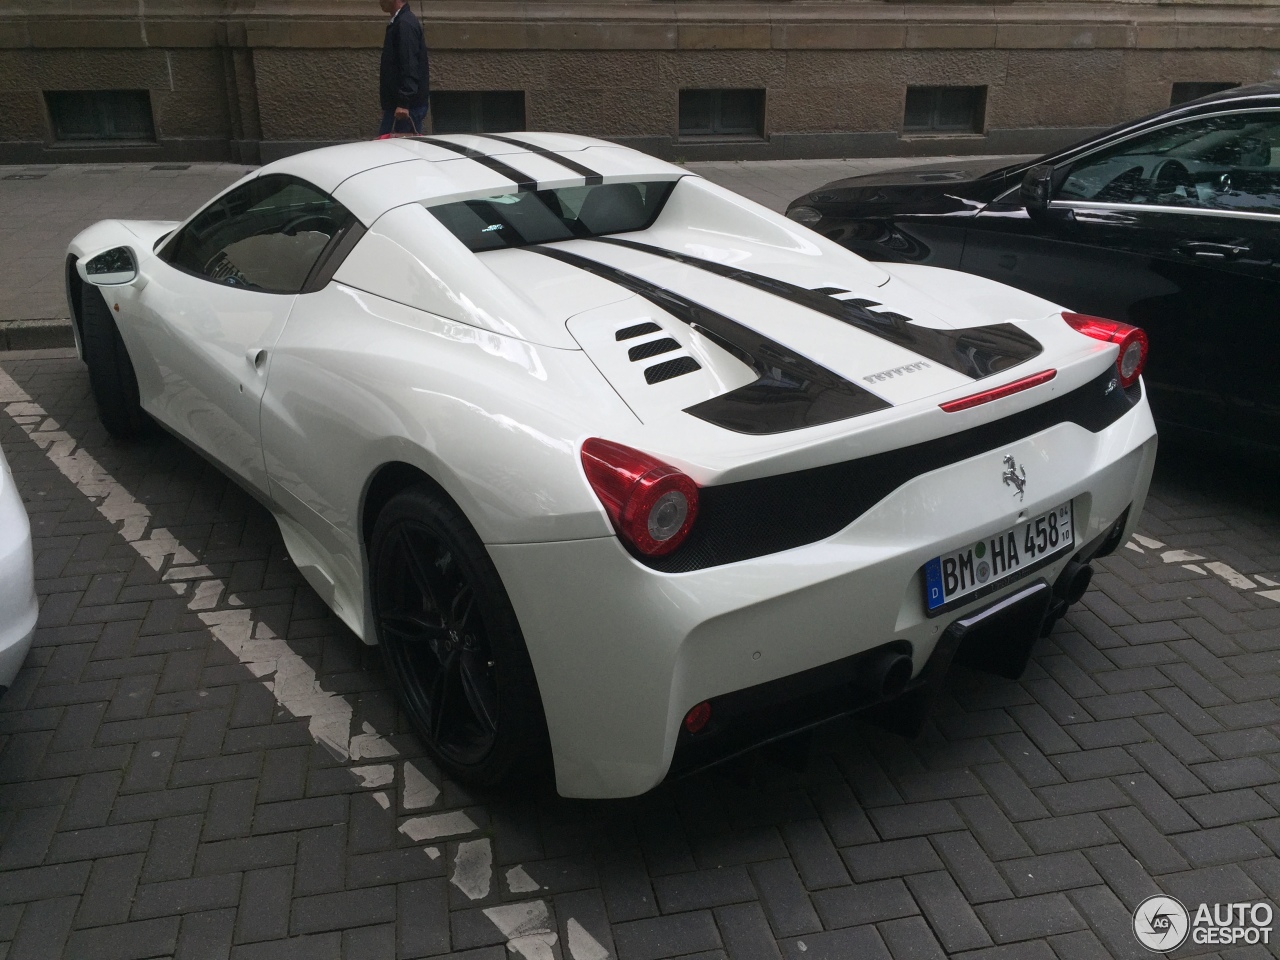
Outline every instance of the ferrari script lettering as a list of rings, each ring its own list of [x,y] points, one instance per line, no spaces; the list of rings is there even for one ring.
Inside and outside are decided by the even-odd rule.
[[[914,363],[878,372],[862,377],[867,382],[878,382],[890,379],[894,377],[906,375],[933,366],[924,360]]]

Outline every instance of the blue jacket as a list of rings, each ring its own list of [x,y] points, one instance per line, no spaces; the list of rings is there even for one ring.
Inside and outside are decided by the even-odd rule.
[[[387,26],[381,59],[380,76],[380,101],[383,111],[400,107],[415,108],[428,105],[429,83],[428,53],[420,23],[406,3]]]

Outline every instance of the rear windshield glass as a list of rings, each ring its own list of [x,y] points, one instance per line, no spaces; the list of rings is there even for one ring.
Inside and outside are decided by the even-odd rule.
[[[451,232],[471,250],[476,252],[612,234],[645,229],[657,218],[676,181],[617,183],[513,193],[434,206],[428,208]]]

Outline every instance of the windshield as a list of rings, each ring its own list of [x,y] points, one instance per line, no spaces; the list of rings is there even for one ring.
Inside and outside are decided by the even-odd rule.
[[[654,223],[676,181],[647,181],[580,186],[506,194],[427,207],[448,230],[474,252],[642,230]]]

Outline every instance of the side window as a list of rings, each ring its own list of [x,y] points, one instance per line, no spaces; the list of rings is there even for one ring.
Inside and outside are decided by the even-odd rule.
[[[286,175],[268,175],[252,181],[212,202],[166,244],[159,256],[174,267],[214,282],[243,289],[286,294],[299,293],[320,256],[354,221],[344,206],[306,182]]]
[[[1090,155],[1074,163],[1055,200],[1230,210],[1280,215],[1280,111],[1202,117],[1141,135]]]

